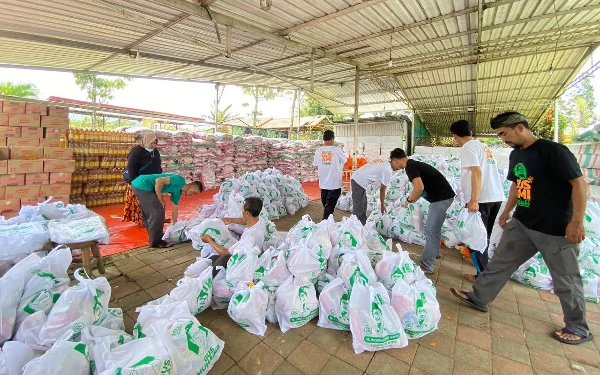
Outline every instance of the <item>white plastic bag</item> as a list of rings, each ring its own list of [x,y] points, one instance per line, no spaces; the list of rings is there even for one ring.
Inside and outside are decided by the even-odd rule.
[[[302,239],[298,244],[294,245],[290,248],[290,254],[287,260],[287,267],[291,274],[305,281],[314,281],[326,265],[326,260],[319,245],[314,240],[306,239]]]
[[[23,275],[9,275],[0,278],[0,346],[10,339],[12,336],[15,328],[17,308],[20,300],[23,287]]]
[[[337,276],[343,280],[346,288],[351,289],[356,282],[358,282],[367,285],[377,282],[377,277],[371,266],[370,262],[366,253],[366,249],[360,247],[358,250],[352,253],[345,254],[343,257],[342,264],[338,269]]]
[[[214,310],[225,309],[228,305],[233,294],[233,292],[229,286],[226,279],[226,269],[218,265],[217,269],[219,270],[213,279],[212,299],[211,306]]]
[[[265,323],[269,298],[267,291],[264,288],[264,283],[260,283],[247,285],[240,283],[232,297],[228,309],[228,313],[232,320],[247,331],[255,335],[264,336],[267,328]]]
[[[600,204],[597,202],[589,202],[588,200],[586,208],[584,224],[585,232],[587,236],[596,237],[600,237]]]
[[[100,322],[102,318],[106,315],[111,293],[111,287],[106,278],[102,277],[94,279],[85,279],[80,273],[83,269],[77,269],[74,273],[74,277],[79,283],[66,290],[60,297],[48,315],[47,319],[40,333],[40,337],[43,345],[51,345],[59,338],[68,331],[71,330],[73,335],[71,338],[72,341],[78,338],[81,331],[85,325],[95,324]]]
[[[53,347],[40,357],[32,360],[24,367],[23,375],[89,375],[90,371],[89,356],[88,347],[82,343],[67,341],[61,341],[56,343]]]
[[[175,301],[177,302],[152,305],[148,304],[137,308],[135,312],[139,312],[138,318],[133,330],[133,336],[137,339],[156,335],[152,328],[155,322],[163,322],[170,320],[187,319],[193,316],[190,313],[189,308],[186,301]]]
[[[176,287],[169,294],[173,301],[181,301],[185,300],[188,304],[191,315],[196,315],[210,307],[212,300],[212,268],[206,268],[199,277],[185,277],[179,280]]]
[[[197,259],[196,257],[196,262],[187,267],[187,268],[184,273],[184,276],[189,277],[196,277],[200,276],[201,273],[208,268],[212,268],[212,262],[210,259],[198,257]]]
[[[226,276],[226,280],[230,288],[235,289],[239,283],[243,283],[247,284],[253,281],[256,268],[257,268],[259,248],[255,248],[251,249],[242,249],[231,256],[227,263]]]
[[[35,357],[33,350],[29,346],[17,341],[8,341],[3,346],[0,352],[0,374],[5,375],[21,375],[23,372],[23,368],[28,362],[32,361]]]
[[[400,225],[406,229],[413,232],[422,233],[424,225],[423,222],[423,215],[417,205],[413,204],[409,204],[407,208],[402,206],[398,209],[398,213],[396,216]]]
[[[291,274],[287,267],[285,256],[283,251],[279,251],[271,257],[275,260],[272,260],[270,268],[266,270],[262,279],[264,285],[270,288],[276,288],[280,286]]]
[[[403,250],[398,246],[399,253],[389,252],[384,253],[382,260],[378,262],[375,268],[375,272],[379,280],[387,289],[391,291],[397,280],[401,279],[410,284],[414,283],[416,281],[425,278],[423,271],[410,258],[409,253]]]
[[[44,222],[31,222],[27,223],[8,225],[0,225],[0,260],[11,260],[17,257],[24,256],[40,250],[48,243],[50,236]]]
[[[408,346],[408,340],[398,316],[390,304],[388,292],[382,284],[378,283],[366,286],[360,283],[356,283],[353,288],[351,293],[349,306],[350,314],[350,324],[352,335],[352,342],[355,354],[359,354],[365,351],[375,351],[396,348],[402,348]]]
[[[71,219],[55,220],[49,221],[48,228],[50,234],[50,238],[53,242],[66,244],[71,243],[77,243],[91,241],[97,241],[103,244],[109,244],[110,238],[104,219],[101,216],[97,215],[96,216],[80,219]]]
[[[277,316],[275,308],[276,302],[276,295],[275,291],[273,291],[266,289],[265,292],[267,293],[268,297],[268,301],[266,313],[266,319],[269,323],[273,324],[277,324],[278,322]]]
[[[325,286],[319,296],[319,320],[317,324],[319,327],[346,331],[350,330],[349,310],[350,290],[345,287],[343,279],[337,278],[332,281]]]
[[[436,298],[436,290],[432,283],[429,279],[421,279],[410,285],[402,280],[398,280],[392,291],[391,304],[398,315],[408,337],[412,339],[416,339],[434,331],[441,317],[440,308],[439,304]]]
[[[200,324],[196,318],[191,317],[187,319],[171,319],[165,322],[154,322],[152,325],[153,330],[157,333],[159,338],[166,349],[171,360],[173,374],[192,374],[203,375],[208,373],[220,356],[224,347],[224,342],[217,337],[214,333]],[[158,374],[169,374],[163,370]]]
[[[104,317],[96,324],[99,326],[110,329],[115,330],[119,330],[123,331],[125,328],[123,316],[123,312],[121,308],[108,308],[106,313]]]
[[[374,226],[367,223],[364,228],[364,240],[366,247],[368,256],[372,266],[374,267],[378,261],[382,259],[384,252],[392,250],[392,239],[384,240],[375,228]]]
[[[15,335],[15,340],[27,345],[34,350],[41,351],[45,351],[51,347],[41,345],[40,332],[46,320],[46,316],[44,311],[39,311],[27,316],[21,324]]]
[[[201,241],[201,238],[205,233],[212,237],[215,242],[226,248],[229,248],[238,241],[231,235],[231,234],[227,227],[221,219],[206,219],[200,224],[189,229],[187,229],[185,233],[188,239],[193,241],[193,247],[197,250],[203,250],[203,247],[207,245]]]
[[[304,325],[318,315],[319,302],[318,301],[315,288],[312,283],[301,283],[296,281],[294,277],[290,277],[276,290],[276,295],[275,308],[280,328],[283,333],[292,328],[298,328]]]
[[[475,250],[483,253],[487,247],[487,231],[484,225],[479,212],[471,213],[464,207],[459,214],[457,224],[455,230],[456,237],[471,250]]]
[[[363,226],[361,222],[360,222],[354,214],[348,218],[344,218],[340,224],[339,224],[337,233],[335,237],[336,241],[334,244],[339,247],[345,247],[356,248],[360,243],[363,237]]]
[[[92,375],[98,375],[106,369],[106,360],[110,352],[117,347],[133,340],[134,337],[121,330],[114,330],[98,326],[86,326],[81,332],[81,342],[87,345],[89,350],[89,354],[90,366]]]
[[[134,340],[119,346],[110,351],[106,357],[105,365],[107,369],[99,375],[113,375],[118,374],[122,375],[171,374],[172,362],[167,350],[160,340],[156,337],[148,337]]]
[[[261,281],[264,276],[265,272],[271,267],[273,260],[273,256],[275,253],[275,249],[269,248],[259,256],[254,276],[254,282],[257,283]]]
[[[537,257],[533,257],[520,266],[513,274],[512,279],[521,283],[537,289],[548,290],[552,290],[553,286],[552,279],[548,268],[542,259],[538,259]]]
[[[168,227],[163,236],[162,239],[168,243],[175,244],[183,242],[188,240],[185,234],[185,229],[188,222],[184,220],[178,221]]]

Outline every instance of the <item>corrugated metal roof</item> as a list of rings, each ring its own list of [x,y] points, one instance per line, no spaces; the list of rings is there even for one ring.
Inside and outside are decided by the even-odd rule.
[[[209,9],[185,0],[34,0],[4,0],[0,5],[0,64],[162,78],[218,82],[226,84],[253,84],[304,89],[336,114],[353,113],[355,69],[360,68],[360,112],[380,112],[413,108],[432,133],[444,133],[454,119],[466,118],[475,123],[479,133],[488,131],[489,117],[502,110],[519,109],[534,122],[541,116],[553,98],[560,94],[600,41],[600,0],[555,0],[549,1],[507,0],[333,0],[316,2],[311,0],[275,0],[269,9],[261,9],[261,0],[216,0]],[[129,58],[139,50],[140,58]],[[393,67],[387,67],[391,55]]]

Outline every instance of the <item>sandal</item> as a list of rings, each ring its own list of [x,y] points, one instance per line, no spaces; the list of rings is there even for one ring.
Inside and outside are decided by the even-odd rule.
[[[478,305],[473,302],[467,298],[462,297],[455,288],[451,288],[450,290],[454,296],[455,296],[470,307],[476,310],[483,312],[488,312],[488,308],[487,307]]]
[[[559,336],[556,332],[552,332],[552,336],[557,340],[562,343],[572,345],[576,345],[589,341],[593,340],[593,334],[590,332],[587,336],[571,330],[567,328],[563,328],[560,332],[563,334],[570,334],[579,337],[579,340],[570,340],[566,338]]]
[[[161,241],[161,242],[153,246],[150,246],[150,248],[168,248],[172,246],[172,244],[170,244],[164,241]]]

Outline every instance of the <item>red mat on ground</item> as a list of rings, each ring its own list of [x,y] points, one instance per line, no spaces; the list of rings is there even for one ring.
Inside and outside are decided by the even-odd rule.
[[[105,218],[111,241],[110,245],[100,245],[102,256],[108,256],[118,254],[133,249],[148,245],[148,237],[145,228],[138,228],[133,222],[122,222],[123,208],[123,204],[100,207],[92,209],[92,210]],[[193,197],[182,196],[179,209],[179,218],[182,220],[195,218],[201,206],[205,204],[212,204],[212,199],[216,191],[205,191]],[[310,200],[320,199],[320,190],[317,182],[303,183],[303,188]],[[168,202],[167,213],[167,217],[170,217],[170,203]]]

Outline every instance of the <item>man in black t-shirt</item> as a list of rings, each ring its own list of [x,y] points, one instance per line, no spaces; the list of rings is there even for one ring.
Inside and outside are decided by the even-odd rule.
[[[439,254],[442,226],[446,218],[446,212],[452,203],[455,196],[454,191],[444,176],[435,168],[425,163],[409,159],[403,151],[404,157],[399,160],[401,170],[404,169],[409,179],[413,186],[413,190],[405,202],[404,207],[416,202],[421,196],[430,202],[427,218],[424,228],[426,243],[421,258],[420,264],[421,268],[424,272],[429,274],[433,273],[433,264],[435,259]]]
[[[498,294],[519,266],[540,251],[552,277],[554,293],[559,297],[564,316],[565,328],[552,333],[554,339],[567,344],[579,344],[593,339],[586,320],[585,303],[581,276],[577,259],[579,252],[578,244],[584,239],[583,221],[586,205],[586,184],[574,155],[563,145],[550,141],[537,139],[530,131],[526,118],[517,112],[505,112],[491,120],[491,126],[503,141],[515,149],[511,152],[508,178],[512,183],[506,207],[498,220],[504,231],[491,260],[484,272],[476,279],[471,292],[450,289],[454,295],[474,309],[487,312],[487,306]],[[508,221],[510,212],[516,207],[512,220]]]

